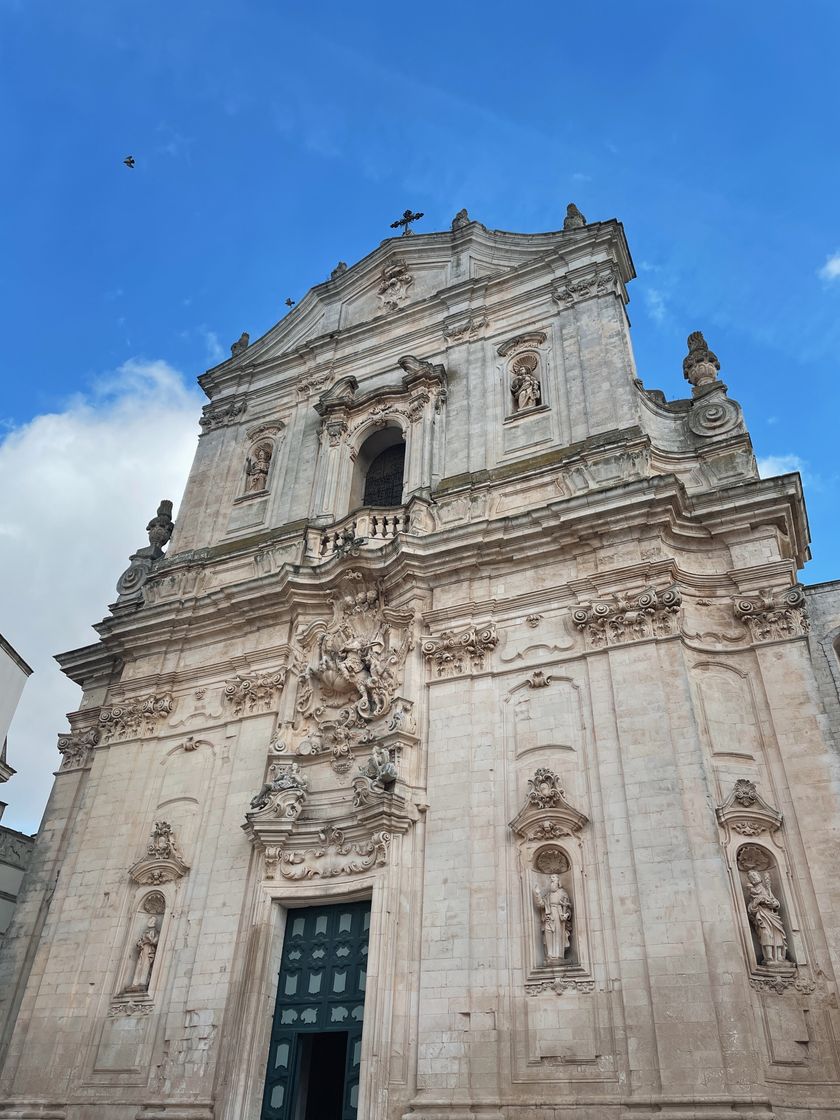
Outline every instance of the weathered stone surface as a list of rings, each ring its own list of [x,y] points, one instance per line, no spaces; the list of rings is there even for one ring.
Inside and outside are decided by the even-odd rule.
[[[285,918],[297,906],[369,897],[372,908],[358,1116],[367,1120],[651,1119],[828,1120],[840,1099],[836,974],[840,964],[840,594],[836,587],[800,588],[796,573],[808,555],[807,525],[796,479],[759,479],[740,409],[717,377],[717,359],[695,334],[686,369],[693,397],[673,402],[636,379],[624,306],[633,269],[618,222],[590,222],[571,206],[563,231],[523,236],[486,229],[461,211],[450,230],[391,240],[307,294],[271,332],[201,378],[211,400],[172,542],[99,630],[103,640],[59,659],[83,688],[18,911],[0,955],[0,1117],[50,1115],[67,1120],[259,1120]],[[405,447],[401,505],[363,506],[364,473],[379,453]]]

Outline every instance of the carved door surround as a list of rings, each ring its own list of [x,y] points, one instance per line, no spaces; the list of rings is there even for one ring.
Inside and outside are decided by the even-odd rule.
[[[330,524],[351,512],[355,462],[360,448],[367,438],[378,429],[393,428],[401,432],[406,445],[404,492],[406,503],[411,498],[429,498],[440,469],[438,462],[442,437],[442,420],[447,390],[447,376],[443,366],[407,354],[397,360],[404,374],[393,384],[360,393],[357,378],[344,376],[319,397],[314,407],[321,417],[321,438],[315,484],[314,520],[320,525]]]
[[[594,989],[589,931],[590,926],[585,888],[583,839],[581,834],[589,822],[586,815],[568,802],[559,775],[546,767],[539,767],[529,780],[524,804],[509,825],[516,838],[522,905],[524,940],[523,968],[526,992],[531,996],[552,989],[559,993],[570,986],[586,992]],[[553,886],[561,886],[568,894],[571,904],[569,943],[561,959],[549,960],[541,929],[542,924],[538,901]]]
[[[722,843],[742,945],[751,985],[758,990],[782,992],[789,987],[802,992],[812,992],[815,985],[810,971],[801,923],[797,913],[790,862],[784,842],[783,816],[780,811],[763,798],[753,781],[741,778],[736,781],[726,799],[715,810],[722,833]],[[755,920],[750,918],[751,892],[760,892],[763,886],[759,880],[767,880],[769,893],[774,897],[784,930],[778,936],[786,942],[786,950],[776,962],[765,960]]]

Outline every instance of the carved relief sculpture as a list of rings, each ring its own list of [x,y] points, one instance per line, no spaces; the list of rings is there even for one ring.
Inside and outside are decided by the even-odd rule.
[[[315,878],[333,878],[341,875],[362,873],[387,862],[388,851],[391,839],[389,832],[376,832],[367,840],[352,842],[346,841],[343,831],[332,827],[319,834],[320,846],[299,851],[285,851],[280,854],[278,862],[279,869],[284,878],[297,881]]]
[[[354,807],[358,808],[369,801],[373,795],[382,795],[392,788],[398,777],[398,770],[387,747],[380,743],[375,743],[370,757],[367,762],[359,768],[359,773],[354,780]]]
[[[743,596],[736,600],[733,607],[735,616],[748,628],[753,641],[780,640],[803,636],[809,632],[810,626],[807,614],[804,590],[799,584],[781,593],[764,590],[753,596]]]
[[[493,650],[499,642],[494,622],[480,627],[472,626],[460,632],[448,630],[435,637],[425,639],[422,646],[423,654],[431,664],[437,677],[455,676],[470,671],[479,671],[483,669],[486,654]]]
[[[571,897],[562,885],[558,874],[551,874],[548,888],[541,891],[538,886],[534,888],[534,899],[540,915],[540,922],[546,963],[551,964],[562,962],[570,945],[571,935],[572,911]]]
[[[205,406],[199,423],[203,433],[238,421],[246,411],[246,403],[244,399],[235,399]]]
[[[618,593],[606,599],[584,604],[573,612],[572,619],[575,626],[584,633],[593,649],[648,638],[666,637],[674,634],[682,600],[680,589],[673,585],[661,591],[649,587],[640,593],[632,594]]]
[[[172,826],[166,821],[155,822],[145,855],[130,868],[129,877],[136,882],[146,884],[159,884],[178,879],[190,869],[177,842]]]
[[[404,261],[398,258],[393,258],[384,265],[377,293],[382,308],[386,311],[396,311],[407,301],[410,288],[414,281]]]

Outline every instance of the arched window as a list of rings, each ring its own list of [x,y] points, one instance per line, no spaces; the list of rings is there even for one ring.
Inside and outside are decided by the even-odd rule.
[[[376,456],[371,463],[366,473],[363,500],[363,506],[384,507],[400,506],[402,502],[403,482],[405,455],[405,445],[401,443],[387,448]]]

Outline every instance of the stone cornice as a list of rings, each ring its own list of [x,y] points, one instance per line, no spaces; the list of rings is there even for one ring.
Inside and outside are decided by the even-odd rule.
[[[757,522],[792,520],[796,491],[779,485],[781,480],[761,480],[692,501],[674,476],[657,476],[550,502],[493,520],[483,520],[423,535],[405,535],[372,554],[362,554],[351,563],[394,587],[403,580],[411,595],[452,573],[511,565],[510,538],[514,532],[521,565],[579,553],[582,539],[591,540],[617,530],[632,533],[655,531],[684,552],[709,548],[710,535],[749,532]],[[297,612],[322,605],[325,591],[339,576],[347,564],[338,557],[313,568],[284,566],[272,573],[256,572],[235,582],[115,614],[96,626],[104,641],[58,657],[63,672],[79,683],[90,680],[119,657],[161,651],[190,634],[191,640],[209,640],[229,633],[232,626],[277,625],[280,611]],[[679,571],[675,562],[638,565],[637,578],[625,580],[627,588],[645,586],[644,572],[669,570],[682,587],[732,595],[749,591],[750,586],[783,589],[790,584],[794,563],[783,560],[750,572],[748,580],[739,580],[737,571],[714,577]],[[577,601],[622,584],[622,575],[616,570],[582,582]],[[482,606],[479,619],[475,603],[471,614],[480,621],[493,615]],[[209,549],[206,564],[220,562]],[[253,540],[242,551],[255,551],[258,542]]]

